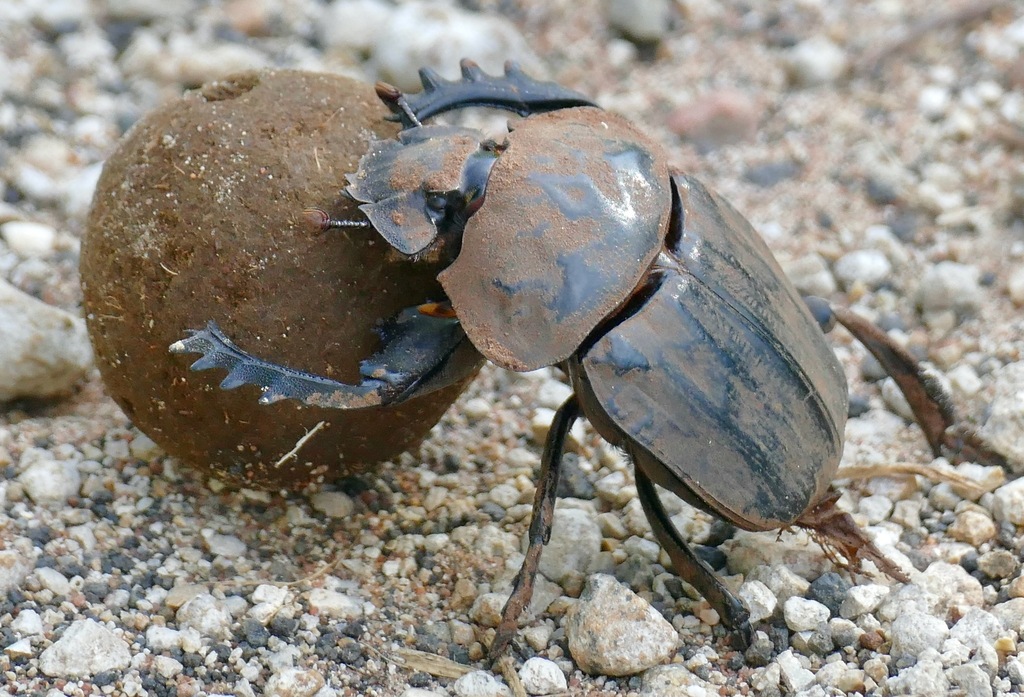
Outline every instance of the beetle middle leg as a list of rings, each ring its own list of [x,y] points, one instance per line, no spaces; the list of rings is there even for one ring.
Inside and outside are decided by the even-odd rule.
[[[945,457],[954,462],[969,461],[1006,468],[1007,464],[1005,458],[988,447],[974,431],[959,422],[949,396],[938,381],[926,372],[920,362],[876,325],[849,309],[833,307],[819,297],[804,297],[812,314],[826,333],[838,322],[850,332],[879,362],[887,374],[892,377],[905,397],[935,456]]]
[[[579,402],[574,394],[560,406],[555,415],[548,433],[542,458],[540,477],[537,485],[528,536],[529,542],[524,561],[513,583],[513,590],[502,612],[502,616],[490,649],[490,657],[497,660],[508,647],[518,628],[518,618],[529,604],[532,597],[535,578],[538,572],[540,556],[545,544],[550,540],[560,469],[566,436],[579,414]]]

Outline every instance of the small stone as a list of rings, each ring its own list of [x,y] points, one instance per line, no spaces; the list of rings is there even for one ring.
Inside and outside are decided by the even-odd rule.
[[[508,687],[499,682],[490,672],[477,670],[466,674],[456,680],[452,687],[456,697],[508,697],[512,694]]]
[[[1024,478],[1018,478],[1000,487],[993,492],[992,511],[996,520],[1008,522],[1018,526],[1024,525]]]
[[[644,673],[639,697],[671,697],[677,695],[681,697],[710,697],[719,694],[719,687],[695,674],[696,667],[691,668],[681,664],[671,664],[652,668]],[[706,660],[702,665],[707,666]]]
[[[181,632],[175,629],[163,626],[151,625],[146,629],[146,645],[154,652],[167,652],[181,648],[182,641]]]
[[[779,565],[763,565],[754,567],[749,573],[748,580],[757,580],[764,583],[781,603],[785,603],[791,596],[803,597],[807,594],[810,584],[807,580],[796,575],[788,566]],[[764,545],[764,537],[754,535],[750,537],[761,541],[763,547],[775,545]],[[731,564],[729,570],[733,570]],[[730,553],[730,563],[732,558]]]
[[[462,407],[462,412],[470,421],[477,421],[489,418],[494,409],[492,405],[488,400],[477,397],[467,400]]]
[[[310,502],[313,508],[331,518],[339,519],[347,518],[353,514],[355,508],[353,500],[348,495],[343,492],[337,491],[323,491],[317,493],[310,497]]]
[[[776,658],[776,662],[779,666],[781,673],[781,683],[791,692],[798,692],[810,686],[814,681],[814,674],[809,670],[803,667],[798,659],[791,649],[787,649]]]
[[[1011,577],[1019,570],[1020,564],[1015,554],[1005,549],[994,549],[979,556],[978,561],[978,569],[988,577],[994,579],[1002,579]]]
[[[119,671],[127,669],[131,662],[131,654],[127,643],[103,625],[91,619],[77,621],[68,627],[61,638],[40,654],[39,661],[39,669],[47,676],[58,678],[72,679],[87,678],[106,671]]]
[[[786,67],[791,83],[798,86],[809,86],[833,83],[843,76],[846,71],[848,63],[844,50],[824,36],[814,36],[799,43],[790,50],[786,57]]]
[[[802,631],[813,630],[823,623],[827,622],[830,616],[829,609],[824,605],[816,601],[798,597],[790,597],[783,605],[783,614],[788,627],[793,631]]]
[[[600,528],[593,514],[585,510],[558,506],[555,510],[551,538],[542,551],[539,567],[540,572],[549,580],[559,583],[569,575],[575,573],[585,573],[591,562],[601,550],[602,538]]]
[[[921,90],[918,97],[917,107],[921,114],[927,118],[933,120],[937,120],[944,116],[948,108],[951,101],[951,96],[949,90],[945,86],[939,85],[928,85]]]
[[[232,535],[212,534],[204,536],[204,541],[211,554],[231,559],[239,558],[246,554],[247,548],[246,544],[236,536]]]
[[[892,272],[892,265],[883,252],[873,249],[863,249],[848,253],[838,259],[834,266],[834,273],[836,278],[846,290],[857,284],[862,284],[869,288],[876,288],[888,280]]]
[[[41,567],[36,569],[35,574],[39,581],[42,587],[49,590],[57,596],[68,596],[72,588],[70,583],[65,576],[55,569],[47,567]]]
[[[831,616],[837,616],[842,603],[845,599],[852,585],[847,579],[834,572],[829,572],[822,575],[810,584],[807,595],[809,599],[817,601],[828,608]]]
[[[900,671],[898,675],[888,679],[885,683],[886,693],[893,695],[947,695],[949,691],[949,682],[945,675],[940,661],[931,659],[921,659],[915,664]]]
[[[996,605],[991,608],[991,612],[1000,622],[1005,629],[1015,631],[1019,635],[1024,634],[1024,598],[1017,597]]]
[[[18,634],[24,637],[36,636],[42,634],[44,630],[43,624],[40,616],[35,610],[29,609],[24,609],[19,612],[17,616],[11,623],[11,628]]]
[[[155,459],[163,455],[162,449],[148,436],[141,433],[137,433],[129,444],[129,449],[132,457],[147,461]]]
[[[834,645],[841,648],[854,646],[865,631],[850,620],[842,618],[833,618],[829,623],[829,627]]]
[[[1007,291],[1012,302],[1019,307],[1024,307],[1024,266],[1020,266],[1011,272],[1007,281]]]
[[[806,255],[802,255],[792,260],[782,264],[784,270],[787,276],[802,295],[807,295],[826,298],[832,295],[837,289],[836,280],[825,259],[815,252]]]
[[[80,318],[29,296],[5,281],[0,280],[0,403],[26,397],[51,397],[68,392],[81,379],[92,366],[92,353],[84,323]]]
[[[589,673],[613,676],[631,675],[647,669],[667,659],[675,650],[678,643],[678,635],[670,623],[644,600],[610,576],[595,574],[589,578],[579,601],[570,611],[565,620],[565,627],[570,653],[581,669]]]
[[[555,410],[559,408],[573,393],[572,388],[560,380],[550,379],[543,382],[538,389],[536,395],[538,404],[543,407]]]
[[[170,657],[164,656],[155,656],[153,659],[153,667],[156,673],[166,679],[170,679],[179,674],[184,670],[184,665],[180,662]]]
[[[325,685],[325,680],[322,674],[315,670],[306,670],[288,667],[271,676],[266,685],[265,694],[269,697],[312,697],[320,691]]]
[[[231,634],[232,619],[230,614],[217,599],[207,593],[203,593],[196,596],[184,604],[176,613],[177,622],[183,628],[192,628],[204,636],[220,640],[227,639]]]
[[[778,602],[776,597],[766,585],[760,581],[754,580],[748,580],[741,585],[737,594],[749,611],[751,624],[756,624],[773,616],[777,607]]]
[[[993,393],[988,410],[988,418],[980,430],[980,434],[988,445],[1007,458],[1010,469],[1017,474],[1024,473],[1024,360],[1006,365],[995,371],[991,377]],[[1009,509],[1004,509],[1009,517],[1001,518],[996,514],[996,519],[1009,520],[1017,525],[1024,525],[1024,507],[1018,505],[1014,513]]]
[[[609,26],[618,31],[628,39],[641,44],[651,44],[659,41],[668,33],[672,3],[667,0],[608,0],[605,4],[605,13]]]
[[[891,654],[895,660],[904,657],[916,659],[925,649],[933,649],[938,651],[949,632],[945,622],[936,617],[918,612],[910,612],[899,616],[893,621],[890,632],[892,644]]]
[[[974,315],[981,306],[984,298],[983,290],[980,284],[980,272],[977,267],[949,261],[942,261],[928,268],[921,279],[916,296],[917,303],[923,313],[934,313],[952,309],[959,314]]]
[[[310,590],[307,597],[311,614],[322,615],[335,619],[346,620],[357,619],[363,615],[363,602],[356,598],[336,591],[319,588]]]
[[[890,593],[889,587],[878,584],[866,584],[851,587],[848,592],[840,607],[839,613],[842,618],[854,619],[862,615],[873,612]]]
[[[167,594],[164,600],[164,604],[169,608],[176,611],[192,599],[207,592],[206,586],[202,584],[180,584],[173,587]]]
[[[53,254],[56,232],[51,226],[41,223],[26,221],[10,221],[0,225],[0,234],[11,250],[22,257],[37,257]]]
[[[24,469],[17,479],[24,488],[25,494],[37,504],[62,504],[70,497],[78,494],[82,482],[77,462],[69,460],[56,460],[51,452],[41,448],[29,448],[23,453],[20,464]]]
[[[519,671],[520,678],[527,693],[531,695],[547,695],[567,691],[567,679],[557,664],[547,659],[535,656],[527,660]]]
[[[0,594],[6,595],[9,591],[20,588],[28,574],[33,570],[35,563],[35,554],[23,551],[24,549],[33,550],[32,542],[26,538],[20,538],[21,544],[6,544],[10,549],[0,550]]]
[[[677,107],[668,117],[666,126],[682,138],[691,142],[701,151],[709,151],[735,143],[752,140],[756,134],[759,119],[763,111],[758,102],[745,92],[727,88],[702,95],[692,101]],[[786,267],[787,275],[792,270]]]
[[[496,484],[489,493],[489,498],[499,506],[505,509],[511,508],[519,502],[520,494],[519,489],[512,484],[506,483]]]
[[[956,666],[947,668],[946,675],[951,683],[959,687],[967,697],[991,697],[993,693],[992,683],[989,677],[979,665],[973,663]]]
[[[957,540],[961,541],[976,547],[994,538],[997,532],[995,524],[989,516],[982,512],[974,509],[967,509],[958,513],[953,523],[947,530],[950,536]]]
[[[4,653],[10,657],[15,659],[28,658],[34,655],[34,651],[30,640],[26,638],[18,640],[4,648]]]
[[[974,651],[978,651],[984,646],[991,646],[1003,632],[1003,625],[996,616],[980,608],[971,608],[953,627],[949,633],[949,637],[958,641]]]
[[[434,68],[447,78],[457,77],[459,60],[470,55],[487,73],[500,74],[505,60],[517,61],[531,75],[538,75],[540,62],[514,24],[503,16],[467,11],[458,6],[429,2],[406,2],[394,8],[384,26],[380,28],[370,62],[373,71],[382,79],[406,91],[420,90],[421,86],[416,78],[418,68],[426,66]]]

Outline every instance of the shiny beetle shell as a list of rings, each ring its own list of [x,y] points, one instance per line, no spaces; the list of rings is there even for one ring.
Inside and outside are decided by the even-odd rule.
[[[577,389],[594,424],[612,442],[625,443],[648,475],[657,483],[745,529],[764,530],[788,526],[825,493],[838,467],[847,408],[847,384],[841,367],[804,304],[750,224],[726,202],[689,177],[676,175],[676,216],[660,284],[635,311],[585,349],[573,371]]]
[[[483,205],[467,222],[458,259],[438,276],[470,340],[490,361],[512,370],[525,371],[559,363],[575,353],[586,337],[625,300],[638,284],[662,246],[668,224],[671,197],[667,161],[660,148],[620,116],[591,107],[579,107],[530,117],[518,125],[491,171]]]

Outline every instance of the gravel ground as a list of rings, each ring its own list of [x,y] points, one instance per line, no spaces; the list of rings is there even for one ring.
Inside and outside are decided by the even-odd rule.
[[[714,187],[750,218],[800,287],[869,315],[935,364],[965,415],[1018,464],[1024,464],[1024,12],[1021,3],[960,3],[963,13],[922,0],[798,0],[762,10],[746,2],[539,0],[422,4],[300,0],[20,0],[0,4],[0,273],[0,364],[0,468],[0,684],[11,695],[500,695],[510,689],[483,671],[483,647],[518,564],[543,436],[567,388],[552,370],[518,375],[487,367],[417,452],[327,490],[305,495],[228,490],[167,457],[106,398],[84,347],[76,261],[86,213],[102,160],[127,128],[148,110],[189,88],[239,69],[266,66],[328,70],[415,87],[415,68],[426,63],[450,74],[464,54],[493,72],[507,56],[628,116],[666,146],[674,163]],[[839,331],[831,338],[851,380],[853,408],[843,463],[895,474],[844,483],[841,502],[913,579],[909,584],[839,571],[802,534],[737,534],[667,496],[676,524],[736,586],[762,628],[748,652],[732,650],[713,610],[666,568],[637,502],[629,464],[583,424],[572,432],[570,475],[538,592],[540,608],[522,632],[520,676],[530,694],[1010,694],[1024,692],[1024,576],[1024,481],[990,468],[931,462],[919,430],[902,418],[906,408],[860,347]]]

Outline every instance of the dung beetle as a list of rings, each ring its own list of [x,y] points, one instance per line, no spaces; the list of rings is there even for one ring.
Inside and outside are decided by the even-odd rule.
[[[381,349],[361,363],[362,383],[349,385],[260,360],[233,344],[213,323],[169,347],[174,353],[201,353],[191,369],[227,368],[222,388],[256,385],[267,403],[286,398],[339,410],[394,403],[453,383],[475,368],[481,354],[502,367],[522,371],[558,364],[568,375],[575,393],[557,410],[545,444],[525,558],[491,647],[492,656],[504,652],[515,633],[517,619],[530,600],[542,545],[549,539],[565,435],[581,412],[607,441],[624,449],[633,460],[638,494],[651,527],[678,574],[698,590],[745,645],[752,635],[747,610],[675,530],[656,493],[655,483],[740,528],[754,531],[801,527],[852,564],[868,559],[899,580],[906,577],[835,504],[838,495],[830,486],[840,461],[849,400],[844,371],[823,336],[837,320],[867,347],[901,386],[936,455],[1004,464],[970,431],[958,426],[946,394],[910,354],[863,318],[817,299],[801,298],[751,225],[728,203],[687,174],[670,170],[662,149],[623,118],[602,110],[584,96],[550,82],[534,80],[510,63],[502,76],[491,76],[464,60],[461,80],[446,81],[428,68],[420,71],[424,91],[411,96],[378,82],[378,95],[404,127],[396,140],[372,142],[344,193],[361,202],[367,221],[339,221],[315,209],[308,214],[320,229],[372,225],[399,254],[444,262],[439,278],[447,298],[411,299],[412,306],[380,326]],[[486,139],[477,130],[422,122],[442,112],[472,106],[494,107],[524,115],[502,144]]]

